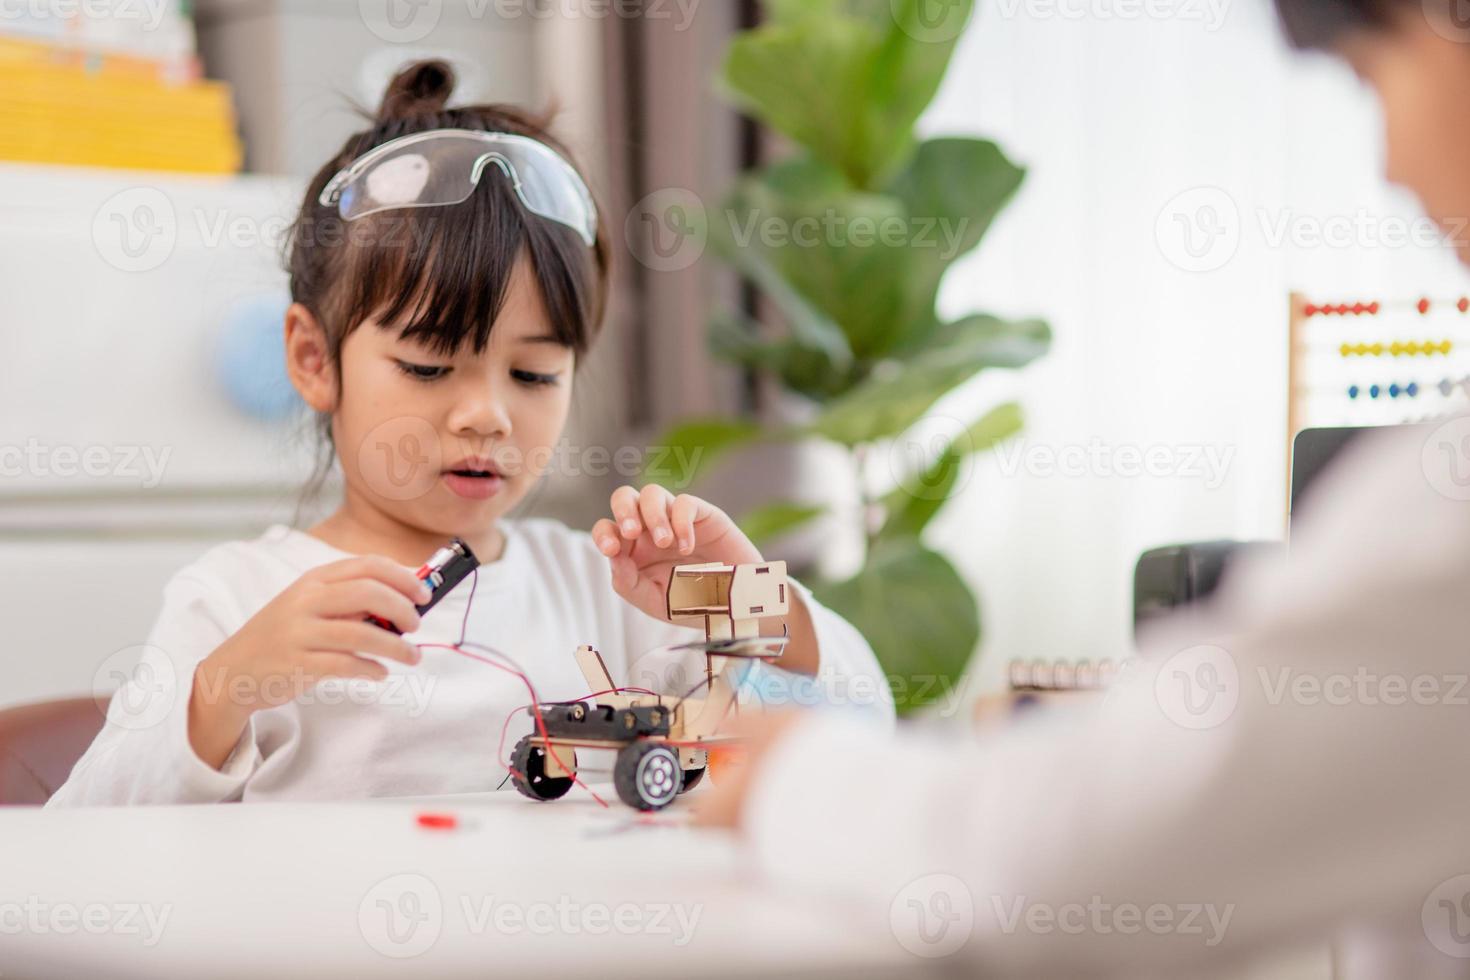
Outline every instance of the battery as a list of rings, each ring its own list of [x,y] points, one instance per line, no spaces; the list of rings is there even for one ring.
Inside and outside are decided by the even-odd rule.
[[[437,550],[416,573],[418,578],[430,586],[432,596],[425,602],[414,606],[421,616],[436,605],[479,565],[479,561],[470,548],[462,539],[456,537],[447,545]],[[368,616],[367,620],[380,627],[395,633],[402,633],[393,623],[374,616]]]

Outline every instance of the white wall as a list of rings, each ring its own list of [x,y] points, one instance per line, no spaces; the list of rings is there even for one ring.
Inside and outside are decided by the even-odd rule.
[[[1047,316],[1056,332],[1052,354],[1020,375],[985,377],[940,409],[965,419],[970,408],[1017,392],[1029,416],[1025,447],[1162,447],[1176,464],[1173,475],[1124,478],[1092,468],[1084,476],[1039,475],[1023,466],[1006,473],[994,454],[977,463],[962,494],[932,529],[968,578],[981,590],[985,625],[980,677],[995,685],[1008,658],[1124,656],[1131,641],[1131,566],[1144,548],[1191,539],[1279,537],[1284,515],[1287,297],[1289,289],[1332,300],[1462,292],[1467,282],[1445,248],[1384,245],[1395,224],[1418,216],[1414,202],[1381,181],[1377,104],[1346,68],[1322,56],[1295,56],[1278,36],[1269,4],[1227,1],[1216,23],[1203,1],[1158,0],[1172,17],[1122,19],[1115,0],[1010,0],[984,5],[960,42],[950,74],[922,125],[927,134],[962,133],[992,137],[1030,170],[1023,189],[977,252],[958,263],[945,284],[941,305],[953,316],[975,309]],[[1207,271],[1187,271],[1175,210],[1200,233],[1199,203],[1212,203],[1239,245],[1227,262],[1229,237],[1203,256]],[[1183,469],[1192,447],[1212,449],[1230,462],[1218,487]],[[1310,247],[1313,230],[1348,227],[1351,242]]]

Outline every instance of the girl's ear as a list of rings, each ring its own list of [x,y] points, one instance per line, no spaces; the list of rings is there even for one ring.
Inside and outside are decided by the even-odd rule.
[[[317,412],[329,413],[335,410],[337,395],[336,371],[332,363],[326,332],[311,312],[301,303],[292,303],[286,311],[284,329],[287,372],[292,384],[309,407]]]

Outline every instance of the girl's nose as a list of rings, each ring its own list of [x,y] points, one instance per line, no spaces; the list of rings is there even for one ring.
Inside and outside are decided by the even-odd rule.
[[[484,388],[467,393],[457,404],[449,419],[451,432],[460,435],[472,435],[489,438],[504,438],[511,433],[512,426],[509,414],[503,401],[493,389]]]

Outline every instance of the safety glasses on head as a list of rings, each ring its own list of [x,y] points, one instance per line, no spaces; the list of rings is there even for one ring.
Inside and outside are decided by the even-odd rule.
[[[595,243],[597,222],[596,209],[588,189],[576,171],[564,158],[544,143],[515,134],[455,129],[438,129],[404,136],[383,144],[354,160],[329,181],[318,198],[321,206],[335,206],[343,219],[349,221],[390,209],[453,205],[469,199],[487,168],[493,164],[508,178],[522,203],[531,212],[574,229],[589,247]]]

